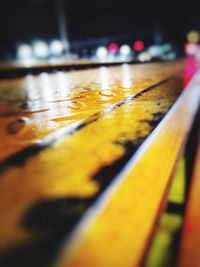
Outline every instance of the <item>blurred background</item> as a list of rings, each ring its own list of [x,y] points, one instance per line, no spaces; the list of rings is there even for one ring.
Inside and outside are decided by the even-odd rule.
[[[172,60],[183,55],[184,51],[189,54],[193,54],[196,52],[199,40],[200,20],[198,1],[182,1],[178,4],[173,1],[161,1],[157,2],[153,1],[129,0],[20,0],[16,1],[10,0],[1,0],[0,17],[0,61],[11,61],[15,60],[28,63],[31,61],[52,60],[74,60],[81,59],[107,61],[126,61],[130,60],[149,61],[153,58],[158,58],[162,60]]]

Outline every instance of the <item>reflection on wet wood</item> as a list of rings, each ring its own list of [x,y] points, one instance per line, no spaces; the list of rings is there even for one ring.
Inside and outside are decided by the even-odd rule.
[[[72,72],[59,72],[52,74],[43,73],[38,76],[29,75],[22,79],[4,80],[0,82],[0,124],[1,130],[0,135],[0,139],[5,141],[0,144],[0,148],[1,152],[0,157],[1,160],[36,142],[40,142],[42,138],[51,133],[74,122],[80,121],[106,108],[123,100],[128,96],[136,93],[163,80],[168,78],[183,70],[183,65],[178,64],[174,64],[172,69],[171,64],[165,64],[164,69],[155,64],[140,66],[134,66],[130,68],[126,65],[122,67],[108,68],[103,67],[97,70],[92,70]],[[16,126],[19,120],[24,120],[23,127]]]
[[[130,161],[124,170],[123,169],[115,183],[96,204],[95,209],[90,211],[80,225],[70,243],[66,244],[66,251],[64,248],[60,262],[56,265],[60,267],[67,266],[73,267],[78,266],[93,266],[97,267],[104,266],[112,267],[131,266],[140,266],[149,243],[150,239],[159,216],[164,207],[167,200],[167,195],[171,181],[171,176],[175,163],[180,155],[194,116],[197,110],[200,96],[199,91],[199,85],[198,76],[185,91],[154,133]]]
[[[125,65],[120,67],[63,73],[48,74],[44,73],[38,76],[28,76],[23,79],[18,79],[9,81],[5,80],[0,82],[0,138],[5,141],[0,144],[1,156],[0,169],[1,176],[0,183],[1,192],[0,197],[0,236],[0,266],[12,266],[14,262],[18,262],[20,266],[48,266],[53,259],[58,248],[87,210],[121,170],[134,153],[156,126],[176,100],[183,87],[183,80],[184,62],[155,64],[131,66]],[[161,198],[164,190],[163,186],[167,181],[167,176],[162,185],[158,194]],[[188,113],[188,119],[184,125],[188,127],[192,114]],[[144,190],[150,186],[143,183]],[[182,139],[177,142],[177,150]]]

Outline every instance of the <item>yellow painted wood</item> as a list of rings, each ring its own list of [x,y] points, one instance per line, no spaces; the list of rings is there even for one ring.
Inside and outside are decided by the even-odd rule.
[[[34,238],[35,233],[25,228],[21,222],[23,217],[35,203],[46,200],[53,200],[58,198],[71,197],[94,198],[100,191],[100,184],[93,178],[103,167],[111,165],[117,160],[124,156],[126,152],[124,144],[129,141],[133,146],[139,142],[137,138],[145,138],[151,131],[153,127],[149,122],[155,119],[153,115],[159,112],[162,114],[166,113],[168,109],[174,102],[179,94],[182,87],[182,80],[179,76],[184,65],[181,62],[173,64],[156,64],[133,66],[133,69],[126,66],[121,68],[104,69],[80,72],[76,73],[71,73],[75,83],[80,75],[86,83],[88,78],[90,81],[90,86],[94,86],[97,93],[100,91],[103,95],[99,98],[95,97],[93,93],[89,94],[89,100],[83,100],[88,102],[88,110],[97,105],[97,101],[100,101],[100,112],[97,119],[88,123],[88,118],[84,121],[87,125],[72,135],[67,136],[56,143],[51,147],[45,149],[33,156],[27,158],[23,164],[7,166],[7,161],[0,162],[2,169],[0,183],[0,230],[1,236],[0,243],[0,247],[4,248],[15,243],[27,240]],[[54,112],[62,112],[59,116],[54,114],[52,117],[45,116],[40,118],[41,120],[31,117],[36,128],[33,132],[41,137],[40,127],[45,128],[47,123],[54,121],[61,122],[62,127],[66,124],[68,112],[63,107],[59,109],[55,108]],[[7,133],[1,137],[5,142],[5,144],[11,147],[10,156],[15,150],[15,145],[20,144],[20,139],[23,142],[30,141],[29,136],[23,131],[17,135],[7,136]],[[23,95],[24,88],[23,84],[16,87],[19,82],[14,80],[10,83],[13,84],[13,96],[9,91],[7,82],[2,82],[2,92],[8,91],[8,95],[3,98],[8,97],[10,105],[11,99],[10,98],[20,94],[20,87]],[[172,78],[150,90],[134,100],[130,98],[143,89],[153,84],[161,79],[169,77],[172,73],[178,75],[178,77]],[[95,75],[99,75],[99,71],[101,75],[105,76],[105,72],[109,71],[112,78],[107,89],[100,88],[101,83],[92,83],[90,79],[97,81]],[[84,92],[80,89],[78,89],[78,97]],[[132,76],[127,77],[129,71],[132,71]],[[30,116],[38,116],[39,113],[34,113]],[[129,82],[129,87],[126,83],[122,87],[123,82]],[[113,106],[116,102],[121,105],[113,107]],[[117,78],[117,84],[121,86],[117,88],[115,82]],[[121,99],[127,99],[122,105]],[[1,148],[4,153],[4,141]],[[4,113],[4,120],[9,119]],[[106,94],[111,94],[108,100]],[[157,79],[157,72],[161,75]],[[103,79],[103,86],[105,86],[105,80]],[[41,140],[36,137],[34,140]],[[23,83],[27,81],[19,80]],[[126,74],[122,74],[124,70]],[[120,72],[122,76],[118,76]],[[88,97],[84,95],[84,99]],[[110,107],[114,108],[109,110]]]
[[[172,87],[175,91],[180,87],[180,83],[175,80],[171,80],[164,84],[159,86],[147,94],[116,109],[101,116],[98,120],[91,123],[86,127],[72,135],[67,137],[61,142],[55,144],[52,148],[48,148],[33,157],[28,158],[24,165],[11,167],[6,171],[1,174],[0,184],[1,192],[0,199],[1,237],[0,244],[4,245],[13,240],[20,238],[21,234],[24,230],[19,227],[18,223],[26,209],[35,202],[44,199],[54,199],[58,197],[74,196],[85,197],[90,197],[98,193],[99,189],[99,183],[92,178],[100,169],[113,163],[125,154],[125,147],[122,145],[128,141],[135,144],[139,138],[147,136],[153,127],[147,123],[153,119],[153,113],[160,112],[166,112],[169,106],[176,98],[176,94],[171,89]],[[158,107],[156,103],[160,102],[160,95],[166,99]]]
[[[91,210],[83,220],[72,239],[63,250],[60,261],[56,266],[60,267],[64,267],[68,266],[73,267],[103,267],[134,267],[139,266],[142,260],[155,225],[156,219],[163,206],[164,197],[169,188],[171,174],[175,163],[181,151],[188,132],[191,126],[192,120],[197,109],[200,96],[200,89],[199,91],[200,82],[197,76],[184,92],[156,130],[148,139],[141,149],[129,163],[109,190],[105,194],[102,201],[96,204],[95,209]]]
[[[80,121],[126,98],[128,95],[136,93],[171,76],[183,71],[184,63],[164,63],[161,68],[158,64],[137,65],[130,68],[126,65],[119,67],[107,68],[103,67],[98,69],[90,70],[67,72],[60,72],[53,74],[41,73],[41,75],[35,76],[29,75],[24,78],[8,80],[1,80],[0,85],[0,139],[5,141],[0,143],[0,161],[16,153],[34,143],[42,141],[41,139],[59,129],[78,121]]]
[[[175,241],[177,233],[181,229],[183,221],[183,216],[177,213],[170,212],[168,208],[173,203],[183,205],[185,198],[185,157],[183,156],[177,164],[175,171],[175,175],[173,175],[173,180],[170,189],[168,197],[168,203],[166,208],[164,212],[162,213],[158,223],[158,226],[153,237],[147,254],[144,260],[143,267],[165,267],[174,266],[174,262],[178,259],[177,258],[175,247]]]
[[[91,201],[86,207],[78,206],[83,216],[81,225],[74,231],[70,243],[64,230],[61,240],[64,245],[62,252],[57,259],[55,265],[59,267],[72,266],[90,267],[137,266],[142,260],[156,221],[169,187],[171,173],[191,125],[199,97],[197,77],[183,94],[153,135],[148,138],[145,143],[115,180],[114,179],[123,166],[136,149],[151,132],[157,119],[165,114],[177,99],[183,88],[185,61],[179,62],[116,67],[82,71],[51,74],[44,73],[38,76],[28,76],[23,79],[4,80],[0,82],[0,138],[5,141],[0,144],[0,219],[0,256],[7,254],[10,247],[19,248],[22,244],[26,247],[40,239],[44,242],[45,235],[51,239],[51,231],[45,228],[27,227],[23,220],[37,204],[72,198]],[[33,251],[21,250],[22,255],[29,254],[36,260],[39,254],[33,254],[38,246],[30,246]],[[37,148],[36,143],[41,143],[41,149],[34,153],[27,149]],[[102,203],[94,202],[97,196],[102,197]],[[58,140],[45,148],[52,138]],[[85,211],[90,205],[92,208],[88,215]],[[25,266],[31,266],[31,257]],[[56,211],[52,208],[52,216],[56,216]],[[119,168],[116,163],[123,159]],[[108,191],[104,194],[105,186]],[[35,263],[34,267],[42,264]],[[60,229],[55,227],[54,231]]]

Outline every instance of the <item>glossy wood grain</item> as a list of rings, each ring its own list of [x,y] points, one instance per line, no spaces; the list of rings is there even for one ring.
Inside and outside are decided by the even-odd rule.
[[[131,66],[131,68],[126,65],[119,67],[108,68],[102,67],[97,69],[71,72],[57,72],[54,74],[42,73],[36,76],[28,75],[24,78],[5,80],[1,80],[0,85],[0,139],[5,141],[0,143],[0,161],[11,155],[16,153],[30,145],[41,141],[41,139],[61,128],[68,126],[75,122],[80,121],[102,110],[111,105],[123,100],[129,95],[136,93],[152,85],[183,71],[184,64],[175,63],[173,64],[163,64],[164,69],[155,64]]]
[[[94,208],[89,211],[77,230],[69,245],[67,245],[62,254],[60,263],[56,266],[62,267],[67,266],[73,267],[77,266],[98,267],[102,266],[107,267],[128,267],[130,266],[135,267],[141,264],[159,214],[165,204],[167,194],[171,181],[171,177],[175,164],[182,150],[194,116],[198,106],[200,94],[199,85],[199,73],[193,81],[181,96],[171,110],[156,129],[142,146],[141,148],[129,162],[118,176],[117,179],[97,203]]]
[[[0,84],[0,138],[4,141],[0,143],[0,218],[0,265],[11,267],[15,262],[22,267],[49,266],[54,259],[59,266],[121,266],[122,260],[115,256],[121,253],[124,267],[140,262],[148,241],[164,195],[170,181],[169,177],[188,131],[197,105],[199,93],[194,85],[188,88],[174,106],[173,111],[167,112],[181,94],[184,86],[185,61],[171,63],[165,63],[114,67],[72,72],[58,72],[54,74],[43,73],[37,76],[28,76],[22,79],[2,80]],[[78,234],[78,241],[64,249],[64,256],[58,256],[62,244],[68,244],[69,237],[82,217],[87,227],[74,232],[74,239]],[[104,210],[100,207],[97,201],[108,187],[114,196],[103,197]],[[147,138],[164,116],[164,120],[153,137]],[[96,223],[91,227],[87,217],[87,212],[92,207],[92,221]],[[132,159],[124,172],[122,169],[139,148],[140,152],[137,157]],[[72,250],[76,252],[69,263],[68,256]],[[150,140],[140,149],[139,147],[145,140]],[[128,227],[123,227],[126,220]],[[137,221],[135,214],[139,214]]]

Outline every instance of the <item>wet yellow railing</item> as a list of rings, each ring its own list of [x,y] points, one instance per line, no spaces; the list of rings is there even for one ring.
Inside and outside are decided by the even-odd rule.
[[[171,174],[190,127],[198,105],[199,93],[197,89],[197,78],[186,91],[182,92],[184,81],[185,61],[130,66],[126,64],[109,68],[103,67],[91,70],[64,72],[58,72],[53,74],[43,73],[37,76],[28,75],[21,79],[4,80],[0,81],[0,137],[2,141],[0,145],[0,191],[0,249],[0,261],[7,267],[11,259],[23,266],[49,266],[53,262],[58,266],[120,266],[138,266],[141,262],[157,218],[169,188]],[[161,120],[155,131],[151,133]]]

